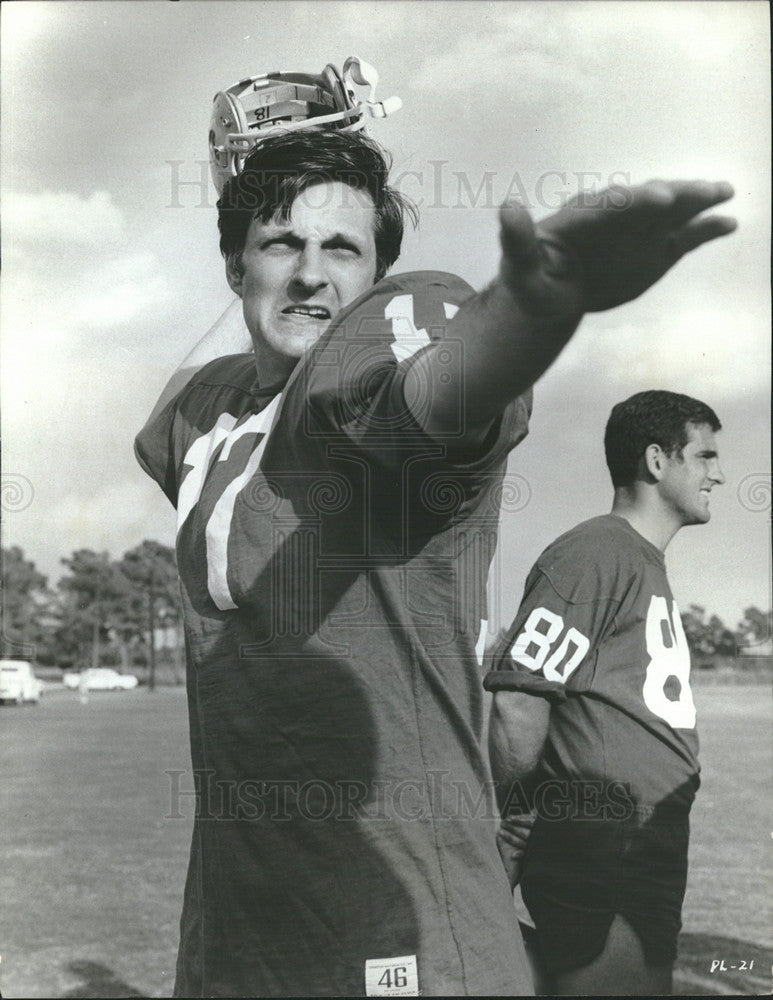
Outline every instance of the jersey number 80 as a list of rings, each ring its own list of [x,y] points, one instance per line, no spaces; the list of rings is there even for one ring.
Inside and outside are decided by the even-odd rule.
[[[641,696],[647,708],[673,728],[693,729],[696,721],[696,712],[690,685],[690,654],[678,609],[674,601],[670,610],[666,597],[652,596],[648,606],[645,628],[645,646],[649,657]],[[511,659],[534,672],[541,670],[545,679],[563,684],[583,660],[589,649],[589,639],[573,627],[566,629],[562,616],[541,606],[530,613],[511,650]],[[677,698],[669,697],[666,690],[671,680],[679,687]]]

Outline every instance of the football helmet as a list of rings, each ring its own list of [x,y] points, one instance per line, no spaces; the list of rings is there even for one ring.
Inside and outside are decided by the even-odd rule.
[[[378,74],[374,67],[357,57],[348,57],[341,73],[330,63],[318,75],[298,72],[273,72],[242,80],[215,95],[209,131],[209,148],[211,175],[219,196],[226,181],[241,170],[246,156],[261,141],[272,133],[325,124],[348,132],[363,129],[368,117],[384,118],[400,109],[402,103],[397,96],[377,102],[375,96]],[[367,96],[359,97],[355,87],[368,87]]]

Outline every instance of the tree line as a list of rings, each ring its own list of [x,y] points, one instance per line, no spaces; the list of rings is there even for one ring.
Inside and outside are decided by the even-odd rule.
[[[0,650],[3,657],[34,660],[37,664],[78,671],[93,666],[114,666],[125,672],[143,672],[152,687],[155,683],[159,664],[178,681],[183,679],[181,625],[182,619],[175,550],[154,540],[146,540],[114,561],[107,552],[79,549],[60,561],[67,571],[53,587],[18,546],[2,549],[2,630],[0,634]]]
[[[2,629],[0,633],[0,654],[4,658],[34,659],[38,664],[72,670],[108,665],[127,671],[144,671],[150,685],[154,685],[159,665],[178,682],[184,677],[181,605],[174,548],[147,539],[115,561],[108,553],[79,548],[61,561],[67,571],[53,587],[17,546],[2,549]],[[722,657],[735,657],[740,650],[752,651],[769,642],[773,633],[772,613],[748,607],[734,629],[729,627],[716,615],[693,603],[681,616],[695,666]]]

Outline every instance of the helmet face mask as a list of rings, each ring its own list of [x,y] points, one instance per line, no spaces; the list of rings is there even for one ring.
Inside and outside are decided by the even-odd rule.
[[[373,67],[355,57],[348,57],[342,73],[329,63],[320,74],[273,72],[240,81],[214,97],[209,134],[210,170],[219,196],[227,180],[241,171],[246,155],[271,133],[325,124],[347,131],[364,129],[367,117],[385,117],[401,107],[400,98],[393,97],[381,102],[374,100],[378,74]],[[356,86],[369,86],[368,98],[357,98]]]

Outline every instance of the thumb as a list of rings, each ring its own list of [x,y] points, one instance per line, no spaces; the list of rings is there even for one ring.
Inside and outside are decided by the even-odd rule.
[[[503,266],[517,268],[520,273],[529,272],[539,266],[541,259],[539,245],[531,216],[524,206],[514,200],[503,204],[499,209],[500,239],[503,255]]]

